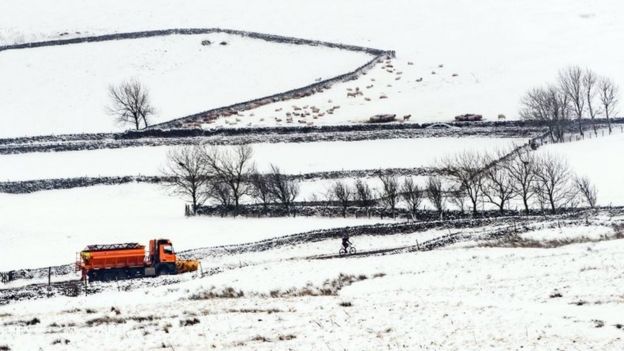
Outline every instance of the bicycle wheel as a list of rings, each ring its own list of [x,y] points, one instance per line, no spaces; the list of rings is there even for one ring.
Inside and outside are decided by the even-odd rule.
[[[348,252],[344,249],[346,248],[341,248],[339,251],[339,255],[342,256],[343,256]]]
[[[355,254],[356,252],[356,248],[352,246],[349,248],[349,254]]]

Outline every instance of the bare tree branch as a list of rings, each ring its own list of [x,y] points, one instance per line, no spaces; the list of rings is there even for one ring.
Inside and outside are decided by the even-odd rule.
[[[607,120],[608,125],[609,133],[612,133],[612,130],[610,118],[612,116],[616,113],[616,107],[618,102],[619,88],[615,82],[611,79],[606,77],[602,77],[599,81],[598,86],[598,92],[599,98],[603,108],[602,112],[603,112]]]
[[[145,128],[149,126],[149,117],[154,114],[154,109],[150,102],[148,90],[139,81],[133,80],[132,81],[124,82],[117,86],[110,86],[108,91],[111,104],[108,108],[108,113],[116,117],[118,122],[124,124],[131,123],[137,131],[141,128],[141,122]]]
[[[423,193],[421,190],[411,177],[406,177],[401,187],[401,196],[408,206],[409,210],[411,214],[412,220],[415,220],[418,211],[420,207],[423,200]]]
[[[395,218],[396,214],[395,215],[396,207],[399,197],[399,187],[398,178],[393,175],[382,175],[378,178],[381,180],[382,184],[381,202],[383,203],[385,207],[390,209],[392,213],[392,217]]]
[[[428,199],[436,210],[439,212],[441,219],[445,208],[445,202],[444,193],[441,181],[438,177],[434,177],[430,176],[427,181],[426,194]]]
[[[197,209],[207,200],[206,187],[209,177],[209,171],[206,167],[202,159],[202,151],[199,146],[186,146],[170,150],[167,156],[167,165],[163,172],[166,177],[172,180],[164,184],[171,189],[172,193],[184,196],[188,196],[191,202],[193,214],[197,214]]]
[[[578,66],[571,66],[559,72],[559,84],[563,92],[569,100],[573,111],[578,121],[579,134],[584,136],[581,121],[585,108],[585,95],[586,95],[583,83],[583,70]]]

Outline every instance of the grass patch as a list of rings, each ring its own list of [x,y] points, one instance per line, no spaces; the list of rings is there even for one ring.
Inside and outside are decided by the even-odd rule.
[[[263,336],[258,335],[253,338],[252,337],[252,341],[265,342],[270,342],[272,341],[268,338]]]
[[[266,313],[268,314],[285,312],[283,311],[275,308],[269,309],[247,308],[248,309],[242,308],[244,309],[228,309],[227,312],[230,313]]]
[[[85,324],[90,327],[102,325],[117,324],[121,324],[126,323],[126,319],[125,318],[121,318],[105,316],[104,317],[100,317],[89,320]]]
[[[341,302],[340,301],[339,306],[344,307],[351,307],[353,306],[351,302]]]
[[[478,245],[480,247],[493,247],[516,248],[556,248],[573,244],[597,242],[613,240],[624,239],[624,231],[619,227],[614,227],[614,233],[610,235],[602,235],[598,238],[591,238],[583,236],[575,238],[568,238],[545,240],[536,240],[522,237],[516,234],[513,234],[497,240],[492,240],[483,242]]]
[[[200,320],[197,318],[191,318],[193,319],[180,320],[180,326],[182,327],[191,326],[200,323]]]
[[[208,290],[203,291],[192,295],[189,298],[192,300],[220,299],[223,298],[240,298],[244,296],[244,294],[241,290],[237,290],[231,287],[226,288],[220,291],[217,290],[213,287]]]
[[[364,275],[355,276],[343,274],[341,273],[336,279],[330,280],[326,280],[321,287],[316,287],[311,284],[309,284],[302,288],[294,288],[283,291],[281,290],[274,290],[269,293],[270,297],[274,298],[291,297],[318,296],[337,296],[340,290],[356,282],[368,279],[368,277]]]
[[[64,344],[66,345],[70,343],[70,340],[66,339],[56,339],[50,344],[55,345],[60,344]]]
[[[4,323],[5,326],[10,326],[14,325],[23,326],[30,326],[35,325],[40,323],[40,321],[37,317],[34,318],[30,320],[20,320],[9,322]]]

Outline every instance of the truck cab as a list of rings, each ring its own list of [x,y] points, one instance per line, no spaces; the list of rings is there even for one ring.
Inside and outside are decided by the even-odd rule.
[[[147,272],[146,270],[146,275],[176,274],[176,255],[171,241],[167,239],[151,239],[149,245],[148,266],[154,269]]]

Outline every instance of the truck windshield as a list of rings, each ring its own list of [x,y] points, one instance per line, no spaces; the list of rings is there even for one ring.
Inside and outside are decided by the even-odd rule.
[[[174,251],[172,245],[164,245],[163,248],[164,252],[168,254],[172,254]]]

